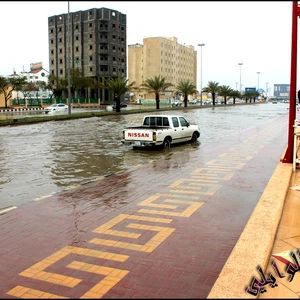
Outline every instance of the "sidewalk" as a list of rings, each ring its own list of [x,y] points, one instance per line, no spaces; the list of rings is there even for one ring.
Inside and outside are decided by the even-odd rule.
[[[299,263],[300,261],[299,254],[296,254],[298,249],[300,249],[300,173],[300,169],[296,168],[296,171],[292,173],[289,189],[286,197],[282,214],[275,241],[272,250],[272,254],[265,274],[271,274],[275,275],[277,285],[274,289],[269,287],[265,288],[266,292],[260,294],[259,298],[293,298],[295,299],[300,298],[300,274],[295,274],[294,278],[290,281],[290,276],[287,272],[288,263],[296,264],[291,255],[294,252]],[[279,269],[282,279],[271,265],[273,261],[275,262]],[[296,265],[295,267],[297,273],[298,271]]]
[[[286,273],[290,262],[295,269],[295,273],[299,270],[291,254],[295,253],[299,263],[300,257],[297,251],[300,247],[300,169],[296,168],[296,172],[292,172],[292,164],[283,164],[280,162],[258,204],[224,267],[219,275],[218,279],[207,298],[275,298],[280,299],[287,298],[296,299],[300,298],[300,275],[296,274],[290,282],[291,273]],[[262,285],[253,284],[256,278],[261,284],[263,280],[262,274],[258,271],[260,266],[266,279],[275,278],[275,283]],[[244,284],[248,278],[249,286]]]

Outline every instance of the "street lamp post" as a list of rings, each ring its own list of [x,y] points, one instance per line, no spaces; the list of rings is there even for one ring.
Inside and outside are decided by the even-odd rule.
[[[258,76],[258,77],[257,81],[258,79],[257,84],[257,90],[259,90],[259,76],[260,72],[257,72]]]
[[[197,45],[201,47],[200,50],[201,48],[200,53],[200,59],[201,67],[200,71],[201,69],[200,78],[200,104],[202,107],[202,47],[206,45],[203,42],[202,44],[199,44]]]
[[[266,98],[268,98],[268,82],[266,82]]]
[[[238,64],[240,67],[240,94],[242,92],[242,88],[241,77],[241,65],[242,67],[243,63],[238,63]]]
[[[68,45],[67,49],[68,53],[68,115],[71,116],[71,94],[70,77],[70,24],[69,7],[69,0],[68,3]]]

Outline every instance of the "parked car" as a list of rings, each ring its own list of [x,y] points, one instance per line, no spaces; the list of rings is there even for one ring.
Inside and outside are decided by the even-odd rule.
[[[192,99],[194,100],[189,101],[189,104],[197,104],[197,99]]]
[[[120,102],[120,107],[122,108],[127,107],[127,104],[124,102]],[[113,109],[116,109],[116,102],[113,106]]]
[[[51,112],[64,112],[68,110],[68,105],[61,103],[57,103],[59,104],[53,104],[50,106],[45,108],[44,110],[45,114],[47,114]]]
[[[208,100],[206,100],[202,103],[205,105],[211,105],[212,103],[212,101]]]
[[[182,102],[178,100],[174,100],[172,104],[172,106],[181,106],[182,104]]]

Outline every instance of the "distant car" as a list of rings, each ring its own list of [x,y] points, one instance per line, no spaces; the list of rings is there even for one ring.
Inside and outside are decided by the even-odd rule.
[[[59,104],[53,104],[50,106],[45,108],[44,110],[45,114],[47,114],[51,112],[63,112],[67,111],[68,107],[68,105],[61,103],[57,103]]]
[[[178,100],[174,100],[172,104],[172,106],[181,106],[182,104],[182,102]]]
[[[189,104],[197,104],[197,100],[196,99],[192,99],[194,100],[189,101]]]
[[[211,105],[212,103],[212,101],[206,100],[202,103],[205,105]]]
[[[122,108],[127,107],[127,104],[124,102],[120,102],[120,107]],[[112,108],[115,109],[116,109],[116,104],[114,104]]]

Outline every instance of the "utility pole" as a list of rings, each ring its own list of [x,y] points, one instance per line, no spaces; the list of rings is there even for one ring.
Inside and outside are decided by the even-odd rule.
[[[68,50],[67,48],[68,52],[68,115],[71,116],[71,94],[70,77],[70,50],[71,52],[70,45],[70,24],[69,7],[69,0],[68,2]]]
[[[243,63],[238,63],[238,64],[240,67],[240,94],[242,92],[242,88],[241,75],[241,65],[242,67]]]
[[[202,48],[204,46],[206,45],[203,43],[201,44],[199,44],[197,45],[201,47],[200,49],[201,49],[200,53],[201,55],[200,54],[201,64],[201,72],[200,87],[200,104],[202,107]]]

